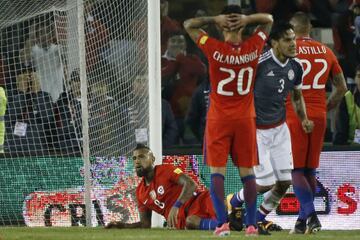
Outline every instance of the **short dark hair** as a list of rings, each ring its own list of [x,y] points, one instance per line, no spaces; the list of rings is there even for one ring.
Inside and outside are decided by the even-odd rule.
[[[222,11],[221,14],[231,14],[233,13],[242,14],[242,10],[240,6],[235,4],[232,4],[225,6]]]
[[[146,150],[151,151],[149,147],[144,144],[138,143],[133,151],[143,149],[148,149]]]
[[[286,31],[290,30],[290,29],[294,30],[294,29],[293,25],[288,22],[279,22],[275,24],[274,24],[269,35],[269,41],[270,43],[272,39],[273,40],[277,41],[285,35]]]

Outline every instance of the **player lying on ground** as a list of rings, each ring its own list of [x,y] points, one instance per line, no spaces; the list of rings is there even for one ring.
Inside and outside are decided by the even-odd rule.
[[[212,230],[217,226],[217,222],[209,191],[200,191],[197,187],[196,183],[188,176],[182,172],[182,170],[171,165],[161,165],[153,166],[155,158],[151,150],[144,145],[139,144],[133,152],[133,160],[137,175],[142,178],[136,190],[136,195],[138,203],[138,207],[140,214],[140,222],[132,223],[112,222],[105,227],[108,228],[151,228],[151,218],[152,210],[165,217],[169,228],[184,229],[189,229]],[[241,230],[242,225],[237,225],[235,222],[230,224],[236,230]]]

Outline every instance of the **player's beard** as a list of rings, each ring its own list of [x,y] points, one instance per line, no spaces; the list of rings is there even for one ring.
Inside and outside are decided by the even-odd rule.
[[[138,177],[142,177],[147,175],[149,171],[150,173],[151,169],[151,165],[150,167],[144,168],[142,167],[136,168],[136,173]]]

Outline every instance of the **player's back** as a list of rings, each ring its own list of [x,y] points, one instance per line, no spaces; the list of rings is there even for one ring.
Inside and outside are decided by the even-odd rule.
[[[297,58],[299,58],[302,64],[304,70],[303,77],[303,84],[302,91],[306,105],[307,113],[309,117],[325,116],[326,112],[326,94],[325,85],[329,78],[342,72],[335,55],[327,46],[310,38],[297,38]],[[289,102],[288,107],[289,113],[295,114]]]
[[[266,36],[262,31],[258,31],[250,38],[238,45],[219,41],[208,36],[204,35],[200,38],[198,44],[209,60],[209,71],[211,88],[210,95],[210,104],[208,112],[207,119],[224,119],[229,120],[242,118],[255,117],[253,93],[254,82],[258,60],[263,48],[265,42]]]

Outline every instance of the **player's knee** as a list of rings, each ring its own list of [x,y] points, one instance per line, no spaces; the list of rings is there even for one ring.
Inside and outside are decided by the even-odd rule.
[[[191,216],[186,217],[186,222],[185,220],[186,228],[187,229],[199,229],[200,222],[200,218],[196,216],[193,215]]]
[[[274,184],[266,185],[261,185],[257,184],[256,187],[258,193],[264,193],[268,191],[273,188]]]
[[[291,180],[285,180],[283,181],[277,181],[275,185],[274,191],[276,192],[280,195],[284,195],[289,187],[290,187],[291,183]]]

